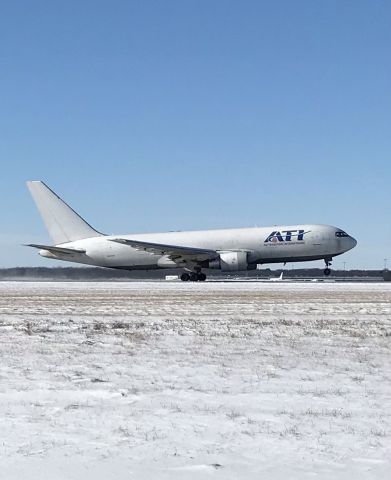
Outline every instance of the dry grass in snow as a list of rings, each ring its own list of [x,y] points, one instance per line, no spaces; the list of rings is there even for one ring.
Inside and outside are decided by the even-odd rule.
[[[223,479],[288,478],[378,479],[387,477],[391,464],[391,348],[391,284],[206,283],[202,284],[163,283],[0,283],[0,471],[5,479],[162,479],[219,478]]]

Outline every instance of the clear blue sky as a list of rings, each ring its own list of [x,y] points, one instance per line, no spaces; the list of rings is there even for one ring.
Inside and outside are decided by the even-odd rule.
[[[100,1],[21,0],[0,2],[0,116],[1,200],[0,266],[29,265],[54,265],[20,243],[47,242],[48,237],[23,182],[28,179],[43,179],[97,229],[109,233],[122,233],[300,223],[329,223],[342,227],[358,239],[357,249],[334,261],[335,268],[347,261],[347,268],[382,268],[384,258],[391,256],[391,4],[388,0],[262,1],[196,0]]]

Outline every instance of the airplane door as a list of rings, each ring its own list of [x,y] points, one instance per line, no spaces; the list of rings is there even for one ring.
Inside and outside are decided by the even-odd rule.
[[[318,246],[320,246],[322,243],[321,237],[319,232],[315,232],[313,235],[313,245]]]
[[[324,234],[318,231],[319,232],[314,232],[313,237],[313,241],[312,241],[314,253],[318,254],[322,254],[324,249],[325,242],[324,241]]]

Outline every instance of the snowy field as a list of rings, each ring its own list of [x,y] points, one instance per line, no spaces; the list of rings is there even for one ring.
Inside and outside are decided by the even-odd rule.
[[[0,478],[5,480],[24,479],[104,480],[141,479],[386,479],[391,468],[391,284],[219,283],[27,283],[3,282],[0,287]]]

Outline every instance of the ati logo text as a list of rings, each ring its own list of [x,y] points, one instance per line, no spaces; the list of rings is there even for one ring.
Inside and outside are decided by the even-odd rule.
[[[304,234],[309,232],[307,232],[303,230],[287,230],[285,231],[274,231],[266,238],[265,243],[271,242],[273,243],[282,242],[299,241],[303,241],[304,239]]]

